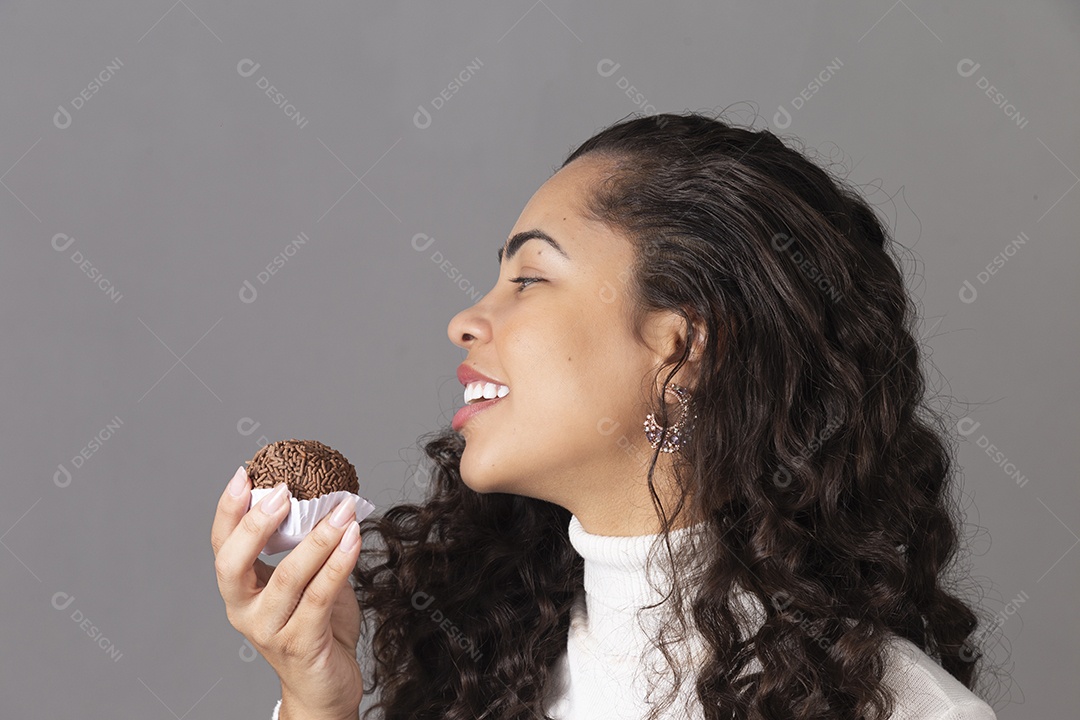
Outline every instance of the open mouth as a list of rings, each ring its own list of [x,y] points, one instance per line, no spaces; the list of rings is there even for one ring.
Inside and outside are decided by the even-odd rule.
[[[505,391],[501,398],[498,394],[491,398],[486,398],[482,396],[468,399],[465,405],[458,409],[452,420],[452,428],[459,431],[471,417],[480,413],[486,412],[488,408],[498,404],[505,396]]]
[[[471,382],[466,385],[464,392],[464,400],[467,405],[477,404],[491,400],[504,397],[509,393],[509,387],[504,385],[487,382]]]

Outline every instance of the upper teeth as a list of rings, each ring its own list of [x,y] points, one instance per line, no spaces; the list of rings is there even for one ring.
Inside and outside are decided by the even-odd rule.
[[[464,397],[466,404],[479,400],[486,399],[492,399],[496,397],[503,397],[509,392],[509,388],[504,385],[488,382],[471,382],[466,385],[464,392]]]

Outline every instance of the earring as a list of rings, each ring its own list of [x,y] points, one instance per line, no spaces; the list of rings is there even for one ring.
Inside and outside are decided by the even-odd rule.
[[[682,416],[680,420],[667,426],[667,435],[663,444],[660,448],[660,452],[673,453],[690,440],[690,422],[698,416],[689,416],[689,402],[691,398],[690,390],[671,382],[667,388],[675,393],[682,407]],[[660,439],[663,428],[656,423],[653,413],[649,413],[643,423],[645,435],[654,449],[660,445]]]

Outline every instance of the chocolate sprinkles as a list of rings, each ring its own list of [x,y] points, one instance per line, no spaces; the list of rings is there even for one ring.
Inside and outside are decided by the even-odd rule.
[[[287,483],[294,499],[303,500],[312,499],[335,491],[346,490],[355,494],[359,493],[358,479],[354,466],[339,452],[317,441],[290,439],[269,444],[260,449],[247,464],[247,472],[255,488],[270,488],[283,481]]]

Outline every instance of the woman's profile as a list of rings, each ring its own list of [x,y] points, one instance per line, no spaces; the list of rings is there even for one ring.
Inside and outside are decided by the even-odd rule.
[[[700,113],[634,117],[605,128],[576,148],[529,200],[499,251],[499,279],[487,295],[449,320],[448,337],[466,353],[457,373],[466,403],[450,424],[421,443],[431,469],[425,497],[337,527],[329,518],[273,569],[255,558],[282,511],[248,507],[243,477],[221,496],[213,531],[219,583],[232,622],[276,669],[283,689],[274,718],[355,718],[363,695],[380,691],[369,716],[389,719],[751,718],[901,720],[993,720],[994,711],[975,689],[984,662],[978,608],[955,591],[954,562],[963,546],[947,423],[928,406],[915,311],[886,228],[860,193],[769,132],[741,128]],[[359,644],[370,664],[361,671],[353,651]]]

